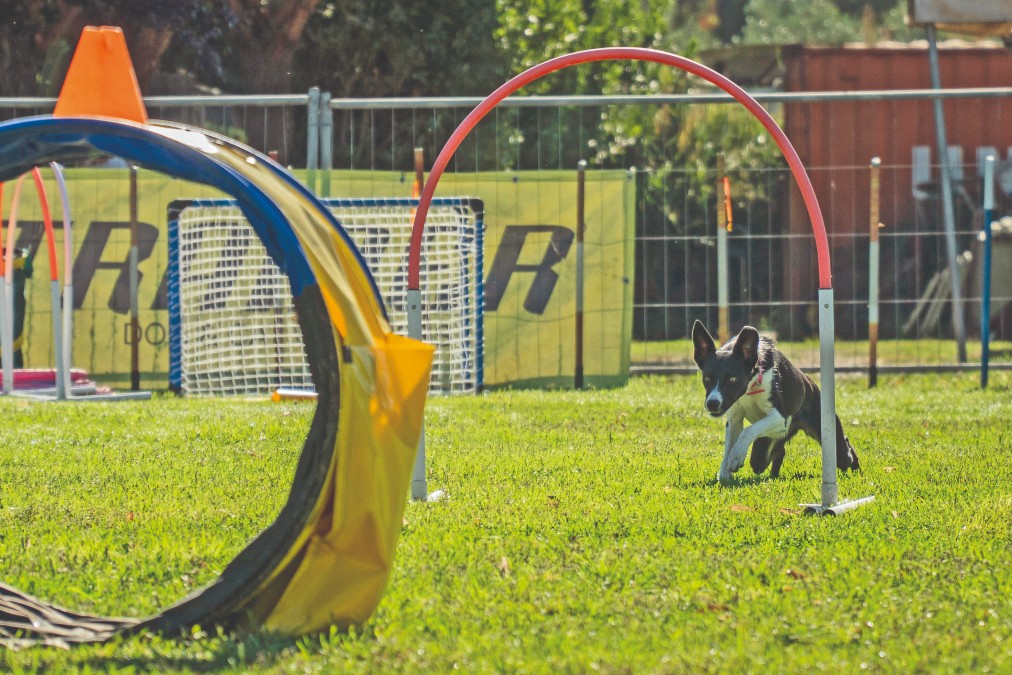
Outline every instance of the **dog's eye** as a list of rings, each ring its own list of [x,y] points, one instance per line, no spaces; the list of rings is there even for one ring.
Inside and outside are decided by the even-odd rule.
[[[703,378],[703,382],[708,385],[712,383],[712,378],[708,376],[707,376]]]
[[[733,376],[732,375],[729,379],[729,381],[731,384],[735,384],[737,382],[737,378]]]

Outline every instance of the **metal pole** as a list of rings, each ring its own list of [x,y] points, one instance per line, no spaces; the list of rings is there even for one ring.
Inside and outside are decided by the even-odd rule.
[[[423,421],[416,455],[411,485],[411,499],[417,501],[423,501],[428,498],[426,472],[425,426]],[[422,302],[420,289],[407,289],[406,296],[408,311],[408,336],[421,342],[423,338],[422,325]],[[414,150],[414,180],[412,194],[417,199],[420,195],[424,181],[424,149],[417,146]]]
[[[0,357],[3,369],[3,384],[2,389],[4,394],[13,394],[14,386],[13,362],[14,354],[14,300],[13,273],[16,218],[19,201],[22,179],[19,178],[14,187],[8,219],[8,229],[6,235],[6,242],[3,250],[4,260],[4,279],[3,290],[6,320],[0,340]]]
[[[986,388],[988,384],[990,321],[992,245],[992,231],[991,222],[993,217],[994,199],[994,176],[995,158],[992,154],[985,157],[984,170],[984,191],[983,204],[984,210],[983,227],[984,231],[982,279],[981,324],[981,387]]]
[[[65,400],[68,394],[62,375],[64,364],[63,342],[61,333],[62,319],[60,308],[60,302],[61,292],[59,280],[54,273],[50,283],[51,289],[51,313],[54,349],[54,395],[57,400]]]
[[[50,165],[57,183],[60,195],[63,224],[64,272],[64,284],[62,296],[62,362],[57,376],[63,383],[63,390],[67,398],[73,395],[71,369],[73,358],[73,282],[72,274],[73,262],[72,220],[66,183],[61,164],[52,161]]]
[[[320,96],[319,111],[320,136],[319,138],[321,167],[322,171],[320,191],[320,197],[330,197],[331,181],[330,175],[333,163],[332,135],[333,131],[333,112],[330,107],[331,92],[322,92]]]
[[[821,505],[823,509],[833,506],[838,500],[836,447],[835,380],[835,329],[833,288],[818,290],[820,338],[821,427],[822,445],[822,480]]]
[[[586,160],[579,160],[577,167],[576,242],[577,242],[576,259],[575,300],[576,304],[575,325],[575,356],[574,387],[579,390],[584,388],[584,246],[585,224],[585,176],[587,164]]]
[[[934,110],[936,142],[940,160],[940,180],[942,191],[945,238],[952,291],[952,322],[957,343],[958,363],[965,363],[967,359],[965,321],[959,272],[952,189],[948,157],[943,105],[941,99],[935,98],[933,102]],[[940,73],[935,27],[932,23],[925,26],[929,49],[929,62],[933,90],[941,90]]]
[[[412,501],[425,501],[427,497],[425,431],[424,421],[422,426],[414,465],[410,492]],[[417,340],[422,340],[421,294],[419,289],[407,289],[406,294],[408,313],[408,336]]]
[[[14,342],[13,326],[14,292],[13,283],[5,279],[4,286],[4,296],[8,317],[3,335],[2,353],[3,367],[3,394],[9,394],[13,393],[14,376],[13,359],[14,355],[13,340]],[[6,264],[9,268],[13,263],[12,257],[6,253]]]
[[[6,283],[0,282],[0,361],[2,361],[3,383],[0,389],[0,393],[5,394],[10,393],[9,386],[8,363],[13,359],[13,349],[8,347],[8,327],[13,327],[13,312],[8,315],[7,293],[4,287]],[[3,247],[0,243],[0,257],[4,257]]]
[[[130,236],[129,265],[130,328],[131,369],[130,373],[131,391],[139,391],[140,385],[139,352],[141,333],[140,327],[138,294],[139,284],[138,257],[138,211],[137,170],[136,166],[131,166],[129,173],[129,232]]]
[[[309,100],[307,110],[307,139],[306,180],[307,186],[312,192],[316,193],[316,174],[320,151],[319,137],[320,133],[320,110],[319,106],[320,96],[320,91],[318,87],[312,87],[309,91]]]
[[[881,227],[880,218],[879,174],[881,161],[879,157],[873,157],[870,164],[870,207],[869,230],[870,239],[869,248],[869,295],[868,314],[869,354],[868,387],[875,387],[877,383],[877,347],[879,323],[879,291],[880,257],[879,228]]]
[[[717,279],[718,301],[718,340],[720,344],[725,344],[730,338],[729,323],[728,234],[730,227],[728,203],[729,197],[726,190],[724,154],[719,152],[716,159],[717,187]]]

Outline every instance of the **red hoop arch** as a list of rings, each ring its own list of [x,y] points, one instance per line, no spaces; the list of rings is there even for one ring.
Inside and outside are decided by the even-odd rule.
[[[460,123],[441,150],[424,185],[414,219],[409,251],[408,290],[419,290],[420,253],[426,216],[438,182],[450,159],[463,140],[478,122],[505,98],[522,87],[552,72],[576,65],[605,60],[628,60],[653,62],[671,66],[698,76],[719,87],[748,109],[772,136],[783,154],[800,189],[808,211],[816,241],[820,289],[832,289],[830,255],[824,220],[811,181],[794,148],[782,130],[760,104],[736,84],[716,71],[689,59],[664,51],[631,47],[612,47],[586,50],[559,56],[532,67],[509,80],[489,95]]]

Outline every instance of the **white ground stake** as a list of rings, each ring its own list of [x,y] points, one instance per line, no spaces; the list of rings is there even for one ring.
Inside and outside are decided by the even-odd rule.
[[[820,504],[803,504],[806,512],[822,515],[834,515],[851,510],[875,499],[871,496],[838,504],[836,445],[835,376],[835,330],[833,288],[818,290],[820,338],[821,433],[822,437],[822,487]]]
[[[439,501],[446,497],[444,490],[438,490],[429,495],[427,491],[425,437],[425,428],[423,421],[413,471],[410,494],[413,501]],[[408,312],[408,336],[419,341],[422,337],[421,291],[408,289],[406,293]]]

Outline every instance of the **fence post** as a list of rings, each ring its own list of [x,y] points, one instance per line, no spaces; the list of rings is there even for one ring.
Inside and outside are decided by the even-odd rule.
[[[981,318],[981,387],[986,389],[988,382],[990,324],[992,244],[992,231],[991,222],[993,217],[994,199],[994,175],[995,159],[994,155],[989,155],[985,158],[984,169],[984,191],[983,202],[984,212],[983,225],[984,231],[983,252]]]
[[[139,261],[138,220],[138,193],[137,166],[131,166],[129,170],[129,233],[130,237],[129,260],[130,333],[130,391],[140,391],[140,381],[139,354],[141,336],[139,313],[138,292],[140,279],[138,265]]]
[[[330,197],[331,181],[330,175],[333,164],[333,112],[330,106],[331,92],[322,92],[320,96],[319,109],[319,125],[320,129],[319,138],[321,173],[321,184],[319,193],[320,197]]]
[[[575,306],[575,353],[574,386],[577,390],[584,389],[584,246],[585,224],[585,177],[587,161],[580,159],[577,165],[576,241],[577,245],[576,253]]]
[[[869,302],[868,306],[869,358],[869,388],[877,386],[877,346],[879,322],[879,296],[880,250],[879,237],[880,217],[879,173],[881,161],[879,157],[872,157],[870,164],[870,208],[869,231],[870,236],[869,249]]]
[[[958,261],[959,254],[955,231],[955,221],[950,169],[947,146],[943,106],[941,98],[935,97],[933,101],[934,109],[936,143],[938,147],[945,233],[945,239],[951,284],[952,308],[952,322],[957,344],[958,363],[966,363],[966,337],[964,313]],[[941,89],[936,33],[934,24],[927,24],[926,31],[929,47],[929,66],[933,88],[937,90]]]
[[[318,166],[319,153],[320,111],[319,107],[320,97],[319,87],[310,87],[308,94],[309,98],[307,112],[307,139],[306,182],[307,186],[312,192],[316,193],[316,173]]]

